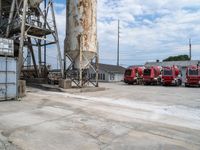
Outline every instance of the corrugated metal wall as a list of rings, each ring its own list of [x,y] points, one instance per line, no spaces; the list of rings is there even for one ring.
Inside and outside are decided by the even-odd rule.
[[[16,99],[18,94],[17,75],[17,60],[14,58],[4,57],[0,57],[0,101],[3,100]]]

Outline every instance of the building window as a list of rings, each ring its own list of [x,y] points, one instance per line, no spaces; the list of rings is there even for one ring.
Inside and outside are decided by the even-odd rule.
[[[96,74],[93,74],[92,80],[93,79],[95,79],[96,78]]]
[[[98,80],[100,80],[100,74],[98,74]]]
[[[103,74],[103,80],[105,80],[105,74]]]
[[[115,80],[115,74],[110,74],[110,79],[111,81]]]

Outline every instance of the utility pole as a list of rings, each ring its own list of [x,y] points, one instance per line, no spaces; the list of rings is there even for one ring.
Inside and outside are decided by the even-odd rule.
[[[120,20],[118,20],[118,37],[117,50],[117,66],[119,66],[119,58],[120,60],[119,56],[119,52],[120,40]]]
[[[45,19],[44,28],[46,29],[47,24],[46,26],[47,20],[47,0],[44,0],[44,13],[45,17],[44,15]],[[47,47],[46,44],[47,44],[46,40],[45,40],[44,41],[44,64],[46,67],[46,51]],[[44,35],[44,38],[46,39],[46,35]]]
[[[192,59],[192,50],[191,37],[189,40],[189,55],[191,61]]]
[[[0,25],[1,27],[2,15],[2,0],[0,0]]]

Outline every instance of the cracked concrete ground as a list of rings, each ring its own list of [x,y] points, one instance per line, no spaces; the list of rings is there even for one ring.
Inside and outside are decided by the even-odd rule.
[[[73,93],[70,89],[70,92],[54,92],[44,91],[37,89],[29,88],[27,95],[22,101],[0,102],[0,150],[90,150],[178,150],[200,150],[200,97],[199,95],[200,89],[196,88],[144,86],[129,86],[122,83],[116,83],[114,84],[101,84],[101,86],[106,87],[106,91],[102,91],[87,93]]]

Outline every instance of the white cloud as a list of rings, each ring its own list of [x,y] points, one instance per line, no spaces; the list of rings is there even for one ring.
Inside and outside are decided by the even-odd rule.
[[[129,0],[98,0],[98,37],[100,45],[100,54],[101,62],[106,63],[116,63],[117,35],[117,20],[120,19],[121,23],[121,31],[120,48],[121,64],[127,65],[142,64],[148,60],[163,59],[171,55],[186,54],[188,53],[188,38],[191,37],[194,44],[193,49],[193,53],[194,59],[200,59],[200,5],[199,0]],[[59,30],[59,35],[62,51],[64,46],[63,43],[65,35],[65,4],[55,3],[56,9],[56,16],[57,26]]]
[[[109,53],[111,54],[116,53],[117,33],[117,19],[119,18],[121,21],[121,63],[129,65],[146,62],[145,61],[150,59],[152,60],[162,59],[170,55],[176,55],[185,53],[188,54],[187,48],[184,48],[184,51],[178,49],[181,47],[187,47],[187,41],[189,37],[193,38],[196,43],[200,38],[199,34],[200,26],[200,9],[196,9],[200,5],[199,0],[161,0],[143,0],[145,1],[137,0],[118,0],[116,5],[115,1],[103,0],[99,1],[99,5],[98,9],[99,15],[99,38],[101,45],[101,58],[103,58],[105,53],[108,58],[102,59],[104,63],[105,62],[110,62],[108,57],[112,58],[117,56],[115,55],[107,55]],[[197,43],[194,50],[197,55],[197,49],[200,49],[200,47]],[[104,21],[110,18],[114,19],[111,21]],[[136,53],[136,51],[142,51],[142,53]],[[115,8],[111,7],[113,2]],[[196,60],[200,58],[195,56]],[[114,64],[117,61],[113,61]]]

